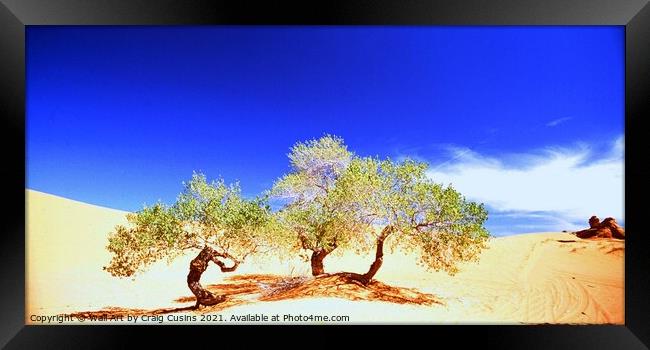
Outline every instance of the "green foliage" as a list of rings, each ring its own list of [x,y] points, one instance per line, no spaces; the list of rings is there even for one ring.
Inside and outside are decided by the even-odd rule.
[[[451,274],[457,272],[457,262],[475,260],[484,246],[489,234],[483,225],[488,215],[483,205],[468,201],[451,186],[444,186],[433,181],[427,174],[428,164],[407,159],[398,163],[389,159],[381,161],[373,158],[358,158],[352,162],[349,170],[341,180],[346,185],[340,187],[352,203],[358,219],[377,229],[367,232],[376,239],[387,240],[391,248],[399,247],[407,251],[418,251],[420,255],[420,263],[430,269],[446,271]],[[370,237],[360,241],[365,247]],[[386,227],[392,228],[385,233],[380,229]]]
[[[109,265],[103,269],[115,276],[130,276],[142,270],[154,262],[166,257],[171,259],[179,254],[183,249],[183,244],[187,244],[187,235],[183,232],[181,223],[175,216],[170,208],[159,203],[150,207],[146,207],[136,214],[127,214],[127,219],[131,227],[120,225],[109,236],[109,243],[106,249],[114,255]]]
[[[248,200],[241,197],[241,191],[238,184],[226,185],[223,180],[208,182],[203,174],[195,173],[190,181],[184,184],[184,188],[174,204],[168,207],[160,203],[143,209],[136,213],[127,215],[129,225],[116,227],[115,231],[110,234],[107,248],[113,255],[112,261],[105,269],[114,276],[130,276],[145,269],[154,262],[166,258],[170,261],[190,249],[201,249],[207,245],[226,253],[240,260],[253,253],[263,252],[274,247],[273,240],[269,235],[283,232],[272,214],[264,198]]]
[[[293,248],[297,249],[302,248],[310,250],[324,249],[330,251],[337,247],[346,246],[352,233],[358,230],[354,215],[346,210],[347,199],[340,196],[337,190],[338,180],[347,169],[353,157],[352,153],[348,151],[341,138],[327,135],[319,139],[296,144],[288,155],[292,167],[292,171],[277,181],[270,192],[272,196],[286,200],[288,204],[279,212],[278,217],[285,226],[294,233],[295,244]]]
[[[296,144],[289,156],[292,166],[292,171],[276,182],[271,194],[277,197],[287,199],[287,204],[281,211],[282,222],[295,232],[301,247],[310,250],[338,248],[366,252],[375,246],[378,239],[386,240],[391,248],[399,248],[420,253],[420,263],[430,269],[447,271],[450,275],[457,271],[457,262],[476,259],[489,235],[483,225],[488,215],[483,205],[468,201],[452,187],[436,183],[427,176],[428,164],[408,159],[400,162],[369,157],[358,157],[349,152],[340,138],[327,135],[320,139]]]
[[[419,252],[419,263],[430,269],[456,273],[458,262],[474,260],[485,246],[489,234],[483,225],[488,216],[484,206],[467,200],[452,187],[435,183],[427,174],[427,163],[410,160],[398,162],[370,157],[358,157],[348,150],[341,138],[327,135],[319,139],[296,143],[289,155],[291,171],[276,182],[268,195],[286,201],[284,206],[278,213],[272,213],[265,197],[251,200],[242,198],[239,184],[227,184],[222,180],[208,182],[203,174],[194,174],[172,206],[159,203],[127,216],[129,225],[117,227],[110,235],[107,248],[114,256],[106,270],[116,276],[130,276],[145,269],[154,262],[166,258],[170,261],[187,250],[210,246],[241,260],[253,253],[317,250],[366,252],[376,246],[378,241],[385,241],[389,247]]]
[[[313,177],[313,179],[322,180],[334,179],[341,171],[345,169],[352,156],[345,145],[342,138],[330,135],[326,135],[318,139],[310,140],[306,142],[298,142],[292,148],[288,156],[293,170],[298,173],[304,173]]]

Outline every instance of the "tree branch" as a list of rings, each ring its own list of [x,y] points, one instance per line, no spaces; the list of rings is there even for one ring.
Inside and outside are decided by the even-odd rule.
[[[311,246],[309,245],[307,237],[303,234],[305,233],[300,230],[298,231],[299,238],[301,242],[302,248],[306,250],[312,250]]]
[[[336,236],[333,240],[333,245],[332,243],[331,249],[325,251],[329,254],[330,253],[338,247],[337,239]]]
[[[230,267],[226,267],[225,263],[221,262],[223,261],[218,260],[216,256],[213,256],[211,260],[220,267],[221,271],[224,272],[230,272],[235,271],[238,266],[240,262],[237,260],[232,259],[234,264]]]
[[[222,272],[231,272],[235,270],[237,270],[236,269],[240,263],[240,261],[232,256],[226,252],[219,252],[213,249],[212,249],[211,253],[210,258],[213,262],[219,266]],[[217,258],[220,257],[228,259],[232,261],[233,261],[233,265],[231,267],[227,267],[224,262],[223,262]]]
[[[377,239],[381,241],[385,240],[388,236],[394,232],[395,232],[395,228],[391,225],[386,225],[388,226],[385,226],[380,235]]]

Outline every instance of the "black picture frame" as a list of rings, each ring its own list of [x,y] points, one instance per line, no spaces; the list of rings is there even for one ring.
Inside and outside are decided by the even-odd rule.
[[[136,334],[159,337],[165,342],[171,332],[179,332],[172,338],[183,338],[198,328],[223,342],[226,334],[231,334],[233,328],[203,327],[170,327],[70,326],[26,326],[24,314],[25,294],[25,86],[25,27],[32,25],[205,25],[220,24],[399,25],[625,25],[626,54],[625,113],[625,218],[627,239],[625,261],[625,326],[580,326],[558,325],[522,326],[450,326],[401,327],[402,337],[406,333],[431,339],[450,336],[462,345],[467,341],[478,341],[483,346],[505,348],[531,348],[645,349],[650,342],[650,279],[647,274],[650,254],[644,251],[648,245],[648,233],[643,227],[648,173],[642,169],[648,146],[644,145],[643,113],[650,99],[650,7],[645,0],[525,0],[369,1],[319,1],[285,2],[144,0],[118,1],[98,0],[0,0],[0,83],[2,134],[5,216],[1,223],[0,267],[3,284],[0,301],[0,345],[10,348],[54,347],[87,348],[124,346],[125,339]],[[300,334],[315,335],[351,327],[329,326],[327,330],[317,327],[302,327]],[[266,338],[264,342],[285,341],[275,325]]]

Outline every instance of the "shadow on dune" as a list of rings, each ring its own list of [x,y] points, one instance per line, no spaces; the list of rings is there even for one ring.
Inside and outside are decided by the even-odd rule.
[[[293,299],[311,297],[336,297],[351,300],[378,301],[402,304],[429,305],[438,304],[443,305],[443,302],[434,295],[420,292],[416,289],[391,286],[378,281],[372,281],[369,285],[364,287],[348,278],[343,272],[342,274],[335,274],[319,276],[315,278],[309,278],[303,281],[289,281],[281,280],[272,285],[268,293],[264,294],[259,300],[266,301],[271,301]],[[247,276],[236,276],[245,278]]]
[[[226,279],[227,283],[209,285],[205,288],[217,295],[226,295],[226,300],[219,304],[194,310],[193,307],[195,300],[194,296],[184,296],[173,301],[177,303],[187,303],[191,305],[175,308],[164,308],[149,310],[112,307],[97,311],[74,312],[73,317],[111,317],[131,315],[151,315],[182,312],[191,312],[202,313],[217,312],[235,306],[262,301],[276,301],[305,298],[324,297],[334,297],[356,301],[361,300],[387,302],[400,304],[431,305],[435,304],[444,305],[442,301],[434,295],[421,292],[415,289],[390,286],[378,281],[373,281],[366,287],[352,282],[343,274],[334,274],[315,277],[292,277],[273,275],[249,274],[232,276]]]

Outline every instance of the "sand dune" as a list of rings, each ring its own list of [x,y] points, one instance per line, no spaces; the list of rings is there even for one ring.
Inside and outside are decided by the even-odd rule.
[[[117,224],[125,222],[125,212],[94,206],[27,189],[27,231],[26,322],[31,324],[30,315],[48,315],[111,310],[117,313],[169,313],[179,320],[181,315],[219,314],[228,321],[231,316],[252,313],[271,315],[281,314],[348,315],[351,322],[411,322],[480,324],[561,323],[624,323],[624,242],[617,240],[582,240],[568,233],[535,233],[492,239],[478,263],[461,264],[461,271],[453,277],[441,272],[429,272],[417,266],[413,257],[397,252],[387,254],[382,269],[376,276],[377,284],[365,289],[357,286],[335,285],[336,281],[315,280],[309,276],[309,264],[297,259],[285,261],[248,261],[234,273],[223,274],[214,268],[208,268],[201,281],[215,292],[227,291],[231,296],[225,303],[196,311],[181,309],[193,305],[192,295],[184,284],[192,254],[177,259],[169,265],[164,262],[157,263],[147,272],[132,279],[117,279],[101,269],[111,259],[105,249],[107,233]],[[365,271],[372,257],[347,254],[327,257],[325,264],[327,271]]]

